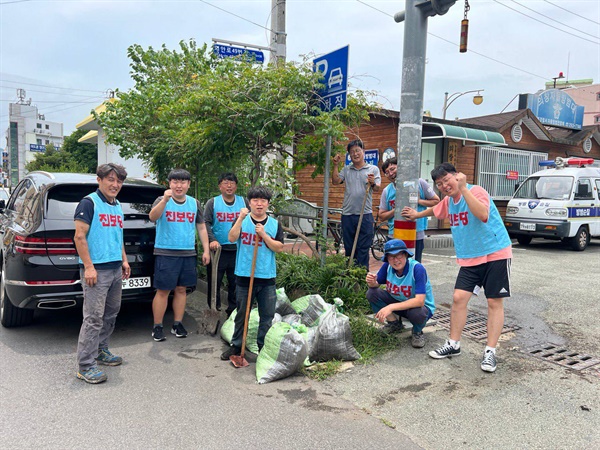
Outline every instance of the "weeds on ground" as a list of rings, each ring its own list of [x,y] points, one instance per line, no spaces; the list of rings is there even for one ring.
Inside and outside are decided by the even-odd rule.
[[[371,363],[375,357],[398,348],[400,344],[397,336],[387,334],[372,324],[364,315],[354,314],[349,315],[352,333],[353,343],[356,349],[363,357],[356,363],[365,364]]]
[[[308,377],[315,380],[319,381],[323,381],[337,373],[341,367],[342,361],[338,360],[333,360],[317,364],[308,368],[303,368],[303,374]]]

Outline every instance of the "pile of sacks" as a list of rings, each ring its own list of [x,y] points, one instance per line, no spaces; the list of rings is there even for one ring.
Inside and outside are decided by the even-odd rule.
[[[333,359],[351,361],[359,359],[360,355],[353,346],[349,318],[340,312],[343,302],[337,297],[333,305],[325,302],[320,295],[308,295],[290,302],[283,287],[277,290],[276,312],[271,327],[266,336],[264,345],[258,356],[256,364],[257,383],[262,384],[292,375],[304,366],[310,365],[314,362],[328,361]],[[259,318],[257,308],[253,308],[250,314],[246,347],[250,352],[259,353],[256,342]],[[230,344],[232,338],[236,312],[235,310],[221,328],[221,337]]]

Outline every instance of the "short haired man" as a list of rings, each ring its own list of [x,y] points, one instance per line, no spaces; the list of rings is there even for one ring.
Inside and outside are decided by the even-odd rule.
[[[83,304],[83,321],[78,340],[77,355],[79,369],[76,376],[89,384],[97,384],[107,380],[106,374],[97,368],[97,364],[115,366],[122,363],[122,358],[111,353],[108,347],[110,337],[114,329],[117,315],[121,304],[122,280],[130,277],[130,269],[125,251],[123,239],[123,225],[124,217],[120,204],[116,198],[128,173],[123,166],[111,163],[98,166],[97,171],[98,189],[81,200],[75,211],[75,232],[74,241],[78,254],[84,299]]]
[[[379,218],[388,221],[389,239],[393,238],[394,228],[394,219],[396,192],[395,184],[397,172],[397,158],[393,157],[384,162],[382,166],[382,170],[390,182],[383,191],[381,196],[379,210]],[[423,178],[419,178],[419,195],[417,211],[422,211],[439,203],[440,199],[435,193],[432,187]],[[428,223],[427,218],[417,219],[415,259],[421,263],[424,246],[424,238]]]
[[[338,166],[342,159],[342,155],[336,154],[333,159],[332,184],[345,184],[341,223],[342,227],[343,240],[346,256],[350,258],[361,213],[363,213],[363,218],[360,229],[355,254],[356,264],[369,268],[369,250],[373,242],[374,230],[374,222],[372,212],[372,193],[380,191],[381,179],[379,168],[365,162],[365,155],[362,140],[353,140],[347,144],[347,151],[351,160],[351,164],[344,167],[340,172]],[[366,195],[367,197],[364,209],[361,208]],[[367,192],[367,183],[372,189]]]
[[[431,357],[437,359],[460,355],[460,338],[467,319],[467,306],[475,287],[483,287],[488,301],[487,342],[480,368],[486,372],[494,372],[497,366],[496,347],[503,327],[504,319],[503,299],[510,296],[510,272],[512,253],[511,241],[498,211],[486,190],[479,186],[467,184],[465,175],[457,171],[453,165],[447,162],[438,166],[430,173],[438,189],[447,196],[437,205],[422,212],[418,212],[408,207],[403,208],[402,215],[412,220],[434,215],[439,219],[449,219],[458,263],[461,267],[455,284],[451,314],[450,336],[443,346],[429,353]]]
[[[152,306],[154,321],[152,336],[155,342],[164,341],[163,320],[167,306],[169,293],[173,291],[173,304],[174,320],[171,332],[178,338],[185,338],[188,334],[182,323],[187,299],[186,288],[195,288],[197,281],[197,257],[195,243],[196,232],[198,233],[203,249],[202,262],[205,266],[210,261],[208,237],[200,203],[195,199],[187,194],[190,187],[191,177],[189,171],[182,169],[174,169],[168,174],[169,189],[164,191],[164,195],[156,199],[149,214],[150,220],[156,223],[154,287],[157,289]]]
[[[255,241],[258,239],[258,249],[253,286],[250,303],[255,299],[258,305],[259,323],[257,342],[259,350],[263,348],[265,336],[270,327],[275,313],[276,295],[276,267],[275,254],[283,251],[284,241],[282,228],[277,220],[268,216],[267,212],[272,195],[270,190],[261,186],[250,188],[247,195],[251,210],[242,207],[239,217],[229,232],[229,242],[237,242],[236,280],[237,314],[235,318],[235,326],[230,348],[221,355],[221,360],[227,360],[233,355],[240,355],[243,338],[243,331],[247,307],[252,308],[247,304]]]
[[[403,317],[409,320],[413,326],[412,330],[411,345],[415,348],[424,348],[425,340],[422,330],[435,311],[435,304],[431,286],[424,266],[413,259],[413,253],[408,250],[403,240],[393,239],[384,244],[384,263],[377,274],[371,272],[367,274],[366,281],[369,287],[367,298],[379,321],[388,320],[384,328],[386,332],[394,333],[402,330],[401,318]],[[380,285],[385,285],[385,290],[380,289]]]
[[[204,209],[204,217],[210,244],[210,249],[214,251],[221,246],[222,250],[218,264],[217,277],[216,308],[221,311],[221,287],[224,275],[227,274],[228,286],[228,303],[226,311],[228,317],[236,307],[236,289],[235,266],[237,251],[237,244],[229,242],[228,233],[239,215],[242,208],[248,208],[249,204],[243,197],[236,195],[238,179],[234,173],[227,172],[220,175],[218,179],[218,186],[221,194],[208,200]],[[207,269],[207,281],[209,289],[212,285],[212,260]],[[208,302],[210,307],[211,298],[208,294]]]

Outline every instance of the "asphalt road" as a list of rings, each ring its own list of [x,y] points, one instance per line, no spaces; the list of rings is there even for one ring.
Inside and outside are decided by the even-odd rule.
[[[512,279],[513,297],[506,302],[506,321],[521,328],[504,336],[499,351],[499,367],[495,374],[485,374],[478,368],[484,343],[463,337],[463,354],[450,360],[432,360],[425,353],[442,343],[448,332],[439,326],[426,327],[428,343],[423,351],[410,348],[408,332],[399,336],[399,347],[368,366],[358,365],[321,384],[299,375],[262,386],[255,383],[254,365],[240,370],[218,359],[224,346],[219,339],[198,334],[198,321],[205,303],[202,293],[193,293],[184,322],[191,334],[186,340],[170,337],[163,343],[152,342],[150,304],[126,305],[119,316],[111,348],[126,360],[122,366],[107,369],[109,382],[94,387],[75,379],[75,351],[81,311],[40,312],[31,327],[0,330],[0,448],[69,448],[97,446],[108,448],[299,448],[464,449],[482,448],[521,449],[600,448],[600,365],[579,372],[531,357],[524,350],[543,343],[563,344],[570,350],[600,357],[599,301],[600,241],[595,239],[585,252],[575,253],[553,242],[540,241],[527,248],[515,246]],[[432,282],[437,304],[449,306],[457,267],[451,249],[428,249],[424,260]],[[471,310],[485,313],[485,299],[472,299]],[[164,323],[169,324],[172,316],[169,312]]]

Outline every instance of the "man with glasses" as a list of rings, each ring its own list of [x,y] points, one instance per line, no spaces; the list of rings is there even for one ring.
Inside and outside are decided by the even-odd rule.
[[[367,274],[366,281],[368,285],[367,298],[377,319],[381,322],[387,321],[383,331],[390,333],[398,333],[403,329],[401,319],[403,317],[410,321],[413,326],[411,340],[411,345],[415,348],[423,348],[425,344],[423,329],[428,321],[433,315],[436,310],[431,286],[424,266],[413,259],[409,259],[414,255],[407,248],[405,242],[399,239],[392,239],[384,244],[384,263],[377,274],[371,272]],[[379,288],[385,284],[385,290]]]
[[[249,204],[243,197],[236,195],[238,179],[234,173],[222,173],[218,179],[218,185],[221,195],[209,199],[205,206],[204,217],[210,243],[210,249],[214,251],[221,247],[222,251],[218,262],[217,277],[216,308],[221,311],[221,298],[220,291],[224,275],[227,274],[228,288],[228,304],[226,311],[228,317],[236,307],[236,280],[235,273],[237,249],[237,244],[229,242],[228,233],[239,216],[241,208],[249,208]],[[212,261],[207,268],[207,279],[209,290],[212,285]],[[208,298],[209,308],[211,300],[209,294]]]
[[[355,264],[369,268],[369,250],[373,242],[374,228],[374,222],[372,212],[372,193],[380,191],[381,179],[379,168],[365,162],[363,144],[361,140],[353,140],[346,147],[352,163],[340,171],[338,166],[342,159],[342,155],[336,154],[333,159],[332,183],[335,185],[345,183],[345,187],[341,221],[344,247],[347,258],[351,256],[352,250],[360,216],[363,216],[358,238],[355,254]],[[362,206],[366,195],[364,210]]]
[[[169,188],[162,196],[156,199],[149,214],[150,220],[156,223],[155,256],[155,271],[154,286],[157,290],[152,305],[154,320],[152,335],[155,342],[164,341],[163,320],[167,306],[169,293],[173,291],[173,304],[174,320],[171,332],[178,338],[185,338],[188,334],[182,323],[187,300],[186,288],[195,288],[197,283],[197,260],[195,243],[196,231],[203,246],[202,264],[207,265],[210,260],[208,237],[200,203],[195,199],[187,195],[191,180],[190,172],[183,169],[174,169],[168,174]]]
[[[430,357],[437,359],[461,355],[460,338],[467,319],[467,306],[472,294],[476,288],[483,287],[488,303],[487,342],[480,368],[486,372],[495,372],[497,364],[496,356],[496,348],[504,323],[504,314],[503,299],[510,296],[510,273],[512,253],[511,241],[498,211],[488,193],[480,186],[467,184],[465,174],[457,172],[454,166],[446,162],[435,168],[431,173],[432,177],[438,188],[446,197],[436,206],[420,212],[408,207],[403,208],[402,215],[412,220],[434,215],[439,219],[449,219],[458,263],[461,267],[455,284],[450,322],[450,336],[443,346],[429,353]]]
[[[397,158],[393,157],[384,162],[382,166],[382,170],[390,182],[382,192],[379,209],[379,219],[388,221],[389,239],[393,239],[394,227],[394,219],[396,192],[395,183],[397,171]],[[417,211],[423,211],[428,207],[434,206],[440,202],[439,198],[435,193],[432,187],[423,178],[419,178],[419,195]],[[417,221],[415,259],[420,262],[422,261],[422,254],[424,247],[425,230],[427,230],[428,221],[426,217]]]

